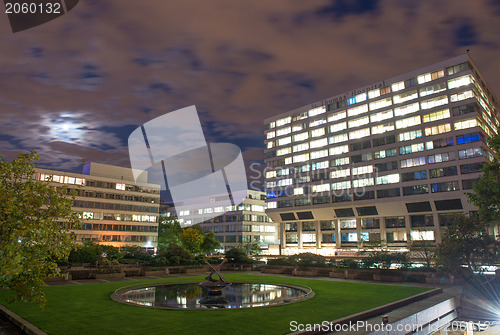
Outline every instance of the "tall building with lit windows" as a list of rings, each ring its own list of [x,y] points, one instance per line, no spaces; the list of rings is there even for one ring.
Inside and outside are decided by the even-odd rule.
[[[76,236],[77,242],[92,241],[98,243],[119,247],[136,245],[152,251],[157,247],[158,223],[160,196],[160,185],[147,183],[147,172],[143,173],[136,182],[131,169],[96,163],[89,163],[84,166],[82,174],[52,170],[36,168],[36,178],[43,181],[47,181],[56,187],[65,183],[70,189],[76,189],[77,194],[72,209],[77,212],[81,213],[84,223],[80,229],[72,229]]]
[[[259,245],[262,254],[267,255],[274,255],[279,254],[280,250],[279,229],[279,224],[272,222],[265,213],[265,201],[266,197],[264,192],[253,190],[247,190],[247,195],[240,204],[224,206],[217,202],[217,197],[213,198],[209,205],[202,201],[200,207],[187,210],[175,211],[175,207],[170,207],[165,214],[168,217],[175,216],[183,228],[198,224],[205,233],[213,232],[216,239],[221,243],[220,252],[224,252],[232,248],[239,247],[243,247],[247,244],[252,243]]]
[[[412,241],[441,241],[442,232],[456,213],[470,214],[478,209],[467,201],[466,193],[470,192],[484,162],[494,157],[486,142],[488,137],[495,134],[500,124],[498,101],[468,54],[454,58],[334,96],[265,120],[267,214],[275,222],[280,222],[283,254],[310,252],[327,255],[354,256],[358,250],[383,241],[391,250],[406,250]],[[498,236],[498,226],[491,228],[491,232]]]

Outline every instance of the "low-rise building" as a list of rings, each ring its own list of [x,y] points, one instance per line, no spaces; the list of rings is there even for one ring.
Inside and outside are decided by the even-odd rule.
[[[157,246],[158,223],[160,196],[160,185],[151,184],[147,183],[147,173],[142,174],[136,183],[131,169],[96,163],[89,163],[84,166],[82,174],[45,169],[36,168],[36,178],[43,181],[47,180],[56,187],[63,183],[76,190],[77,195],[74,201],[73,210],[80,212],[85,224],[79,229],[72,229],[78,242],[92,241],[98,243],[119,247],[136,245],[154,251]]]

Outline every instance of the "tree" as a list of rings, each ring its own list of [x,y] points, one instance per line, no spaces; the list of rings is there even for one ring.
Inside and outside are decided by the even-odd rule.
[[[71,210],[72,205],[71,192],[66,186],[55,188],[48,183],[35,178],[35,164],[39,157],[35,150],[28,154],[19,154],[17,159],[10,161],[0,160],[0,288],[10,288],[16,292],[15,299],[35,302],[42,306],[46,303],[46,297],[43,290],[45,285],[44,278],[58,276],[60,272],[56,260],[66,260],[74,245],[74,240],[69,230],[78,228],[82,222],[78,214]]]
[[[500,221],[500,150],[500,128],[499,133],[488,140],[488,144],[495,154],[493,161],[485,163],[482,169],[483,174],[473,185],[474,193],[468,194],[470,201],[479,208],[478,212],[480,219],[486,222],[496,222]]]
[[[200,252],[204,237],[203,236],[198,229],[194,228],[186,228],[181,234],[179,237],[182,244],[185,249],[195,254]]]
[[[482,266],[495,264],[497,257],[497,251],[500,244],[490,235],[486,231],[487,224],[477,218],[467,217],[463,215],[456,215],[452,223],[448,227],[437,250],[437,262],[447,273],[457,273],[462,270],[462,266],[466,266],[469,271],[481,271]]]
[[[215,234],[212,232],[208,232],[210,233],[205,234],[203,238],[203,241],[200,247],[201,252],[207,254],[211,253],[216,249],[220,248],[220,242],[215,239]]]
[[[158,235],[158,247],[159,249],[163,248],[167,248],[170,244],[180,244],[181,242],[179,237],[183,231],[179,222],[175,218],[171,217],[162,217],[159,222]]]
[[[227,259],[229,263],[251,263],[251,261],[244,250],[240,248],[233,248],[225,252],[225,256]]]
[[[409,250],[419,258],[423,260],[429,270],[431,268],[436,257],[437,248],[433,242],[427,240],[423,240],[417,241],[413,241],[410,246]]]
[[[260,254],[262,252],[262,248],[260,246],[259,242],[254,240],[255,241],[247,242],[242,244],[241,247],[247,254],[254,255]]]

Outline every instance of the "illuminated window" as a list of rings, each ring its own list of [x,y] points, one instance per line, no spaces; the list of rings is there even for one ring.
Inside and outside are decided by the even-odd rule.
[[[409,118],[398,120],[396,122],[396,128],[399,129],[410,127],[421,124],[421,121],[420,116],[415,116]]]
[[[343,181],[341,182],[332,183],[331,185],[331,189],[333,190],[337,190],[350,189],[351,187],[351,181]]]
[[[340,166],[349,164],[349,157],[341,157],[343,158],[338,158],[331,161],[331,165],[332,167],[336,166]]]
[[[455,159],[455,153],[453,152],[448,152],[446,153],[442,153],[428,156],[428,163],[431,164],[445,162],[450,161],[454,161]]]
[[[454,125],[455,130],[460,130],[475,127],[479,125],[479,123],[477,119],[475,118],[469,118],[471,119],[466,119],[459,121],[455,122]]]
[[[382,108],[392,105],[392,99],[389,97],[390,98],[386,98],[382,99],[369,103],[369,107],[371,111]]]
[[[363,178],[361,179],[353,180],[353,187],[356,188],[360,187],[373,186],[374,184],[373,178]]]
[[[328,140],[327,138],[324,138],[316,140],[310,142],[310,147],[311,149],[315,148],[319,148],[328,145]]]
[[[451,94],[450,97],[451,102],[455,102],[464,100],[469,99],[474,97],[472,90],[467,90],[469,91],[466,91],[454,94]]]
[[[312,164],[312,168],[313,172],[315,170],[326,168],[330,167],[329,166],[329,162],[327,161],[323,161],[321,162],[317,162]]]
[[[287,127],[279,129],[276,131],[276,135],[279,136],[285,135],[291,133],[291,127]]]
[[[373,165],[368,165],[364,166],[354,167],[352,169],[352,174],[355,175],[366,174],[373,173]]]
[[[270,141],[268,142],[267,143],[267,149],[270,149],[274,147],[275,142],[274,141]]]
[[[452,89],[467,85],[472,83],[472,79],[471,75],[466,75],[464,76],[463,76],[449,80],[448,81],[448,88],[451,89]]]
[[[328,156],[328,150],[326,149],[322,150],[315,151],[310,153],[310,157],[311,159],[315,159],[322,158]]]
[[[330,178],[338,178],[350,176],[350,169],[348,168],[346,169],[344,169],[332,170],[330,174]]]
[[[311,121],[309,124],[310,127],[314,127],[319,125],[324,124],[326,123],[326,119],[319,119],[317,120]]]
[[[448,192],[455,191],[459,190],[459,185],[458,181],[449,181],[451,182],[447,182],[431,184],[431,192],[433,193],[444,192]]]
[[[284,160],[284,165],[287,165],[292,164],[292,157],[286,157]]]
[[[283,168],[278,170],[277,171],[277,175],[280,176],[284,176],[288,175],[292,173],[292,169],[287,168]]]
[[[384,88],[372,90],[369,91],[368,94],[369,99],[375,98],[380,96],[383,95],[390,93],[391,91],[390,87],[384,87]]]
[[[309,137],[309,136],[308,132],[304,132],[302,133],[298,133],[300,134],[293,135],[293,141],[296,142],[302,141],[308,139]]]
[[[329,151],[330,155],[337,155],[341,154],[346,153],[349,151],[348,145],[341,145],[343,146],[338,146],[330,148]]]
[[[424,143],[415,143],[417,144],[413,144],[399,147],[399,153],[400,155],[409,154],[416,152],[419,152],[424,151]]]
[[[273,178],[277,176],[277,171],[267,171],[266,174],[266,179]]]
[[[395,108],[394,111],[395,116],[402,116],[413,113],[419,111],[420,107],[418,102],[410,104],[404,106],[398,107]]]
[[[305,150],[308,150],[309,148],[309,143],[301,143],[303,144],[295,145],[293,147],[293,152],[297,152]]]
[[[414,241],[432,241],[436,238],[434,236],[434,231],[428,231],[418,230],[416,231],[411,231],[411,239]]]
[[[276,124],[275,122],[272,122],[268,124],[268,128],[270,129],[275,128]]]
[[[305,119],[308,117],[307,114],[307,112],[303,112],[298,114],[293,117],[292,121],[296,121],[300,120]]]
[[[276,153],[277,156],[280,156],[288,154],[292,152],[292,151],[291,147],[285,147],[287,148],[278,149]]]
[[[390,148],[392,149],[388,149],[377,151],[375,151],[374,154],[375,159],[382,159],[388,157],[396,156],[397,155],[397,151],[396,148]]]
[[[445,96],[442,96],[426,100],[420,102],[421,108],[422,109],[428,109],[436,107],[443,105],[448,104],[448,96],[444,95]]]
[[[366,93],[362,93],[350,98],[348,98],[347,102],[348,100],[347,104],[350,105],[357,103],[359,103],[365,101],[367,99],[367,95]]]
[[[367,116],[363,117],[355,119],[348,121],[348,124],[349,128],[359,127],[360,126],[365,125],[369,123],[369,118],[370,117]]]
[[[324,106],[319,106],[321,107],[314,108],[309,110],[308,112],[308,116],[311,117],[321,114],[326,112],[326,107]]]
[[[119,190],[125,190],[125,184],[123,184],[117,183],[116,185],[116,189]]]
[[[390,184],[394,183],[398,183],[400,180],[400,175],[398,174],[389,174],[391,175],[379,176],[381,177],[376,177],[376,184],[379,185]]]
[[[447,138],[439,139],[435,140],[426,142],[426,150],[430,150],[439,148],[443,147],[452,146],[454,145],[454,142],[452,137]]]
[[[348,109],[347,108],[347,113],[349,117],[354,116],[368,112],[368,106],[369,105],[366,104],[362,105]]]
[[[446,90],[446,84],[445,82],[441,82],[433,85],[428,86],[424,88],[420,89],[420,96],[423,97],[429,95],[438,93]]]
[[[291,136],[289,136],[287,137],[281,138],[277,140],[278,146],[289,144],[291,143]]]
[[[424,130],[425,136],[437,135],[438,134],[445,133],[451,131],[451,124],[447,123],[449,124],[443,124],[437,125],[430,127],[425,128]]]
[[[340,120],[346,118],[346,112],[345,110],[343,111],[332,114],[328,116],[328,122],[330,122]]]
[[[297,124],[292,125],[292,132],[300,131],[304,129],[305,129],[305,124],[301,123]]]
[[[294,188],[294,195],[303,195],[304,193],[304,188],[302,187],[297,187],[299,188]]]
[[[373,123],[388,119],[393,117],[394,115],[392,110],[385,110],[387,111],[378,112],[370,115],[370,121]]]
[[[274,131],[270,132],[269,131],[266,135],[266,138],[269,139],[276,137],[274,136],[276,135]]]
[[[446,109],[442,110],[427,114],[423,115],[422,119],[424,124],[425,123],[435,121],[447,118],[451,117],[450,116],[450,111],[449,109]]]
[[[330,132],[332,133],[347,129],[347,122],[340,122],[342,123],[335,124],[330,126]]]
[[[394,95],[393,98],[394,104],[404,103],[404,102],[418,98],[418,95],[417,90],[413,90],[413,91],[406,92],[398,95]]]
[[[301,154],[293,156],[293,163],[302,162],[309,160],[309,153],[304,153],[306,154]]]
[[[319,137],[325,135],[326,132],[324,127],[320,128],[319,128],[311,131],[311,136],[312,138],[317,137]]]
[[[440,70],[433,72],[424,74],[417,77],[417,80],[418,84],[421,84],[438,79],[444,77],[444,70]]]
[[[281,179],[277,181],[277,185],[280,186],[287,186],[292,185],[293,181],[293,179],[291,178],[287,178],[285,179]]]
[[[370,128],[364,128],[366,129],[362,129],[354,131],[349,132],[349,138],[350,140],[355,139],[364,138],[362,137],[370,136]]]
[[[275,201],[269,201],[271,202],[267,202],[267,207],[268,209],[272,209],[277,208],[277,202]]]
[[[460,150],[458,151],[459,159],[465,159],[483,156],[487,156],[487,152],[483,149],[479,147],[475,147],[477,148],[469,148],[464,150]]]
[[[312,192],[321,192],[330,191],[330,184],[320,184],[318,185],[313,185],[312,188]]]
[[[410,158],[405,160],[400,160],[401,168],[408,168],[417,166],[421,166],[426,164],[425,157],[418,157],[414,158]]]
[[[390,123],[381,124],[377,126],[372,127],[372,133],[373,135],[377,134],[381,134],[385,132],[392,131],[395,129],[394,124],[393,122],[388,122]]]
[[[415,130],[402,133],[398,134],[398,140],[401,141],[406,141],[411,140],[422,137],[422,132],[419,128],[419,130]]]
[[[396,92],[405,88],[404,81],[400,81],[402,82],[398,82],[391,85],[392,91],[395,92]]]
[[[343,134],[333,136],[329,138],[329,144],[334,144],[343,142],[348,140],[348,135],[347,133],[343,133]]]
[[[280,119],[276,121],[276,126],[278,127],[282,126],[291,122],[291,117],[287,117]]]

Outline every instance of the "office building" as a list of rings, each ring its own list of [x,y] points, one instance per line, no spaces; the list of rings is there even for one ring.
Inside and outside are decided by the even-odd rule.
[[[439,243],[444,229],[456,213],[470,214],[478,209],[469,203],[466,194],[472,191],[472,184],[480,176],[482,164],[494,157],[486,142],[488,137],[496,133],[500,123],[498,101],[470,57],[466,54],[401,75],[364,86],[265,120],[267,214],[275,222],[280,222],[283,254],[310,252],[327,255],[354,256],[358,250],[375,245],[386,245],[391,250],[406,250],[413,241],[431,241]],[[491,233],[498,236],[498,226],[491,228]]]
[[[136,245],[154,251],[157,246],[158,223],[160,196],[160,185],[151,184],[147,183],[147,172],[143,173],[135,183],[131,169],[95,163],[89,163],[84,166],[82,174],[36,168],[36,179],[45,181],[50,178],[50,183],[56,187],[65,183],[69,188],[76,189],[77,195],[74,201],[73,211],[81,213],[84,223],[80,229],[72,229],[78,242],[92,241],[98,243],[119,247]]]
[[[183,210],[175,213],[172,207],[168,216],[175,215],[182,227],[188,227],[199,223],[204,233],[213,232],[216,238],[221,244],[220,252],[223,253],[227,250],[236,247],[243,247],[247,244],[255,242],[259,245],[262,250],[262,254],[279,254],[279,224],[271,221],[265,212],[265,193],[260,191],[248,190],[247,195],[240,204],[236,205],[222,206],[217,204],[216,197],[213,198],[210,207],[205,204],[201,207],[190,210]]]

